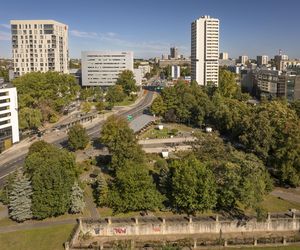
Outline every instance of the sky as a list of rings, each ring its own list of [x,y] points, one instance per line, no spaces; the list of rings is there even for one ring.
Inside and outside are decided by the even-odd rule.
[[[16,0],[12,1],[6,0],[1,3],[0,12],[0,57],[11,58],[10,27],[9,23],[11,19],[52,19],[67,24],[69,28],[69,50],[71,58],[80,58],[82,50],[112,50],[133,51],[136,58],[147,58],[169,54],[169,46],[175,46],[179,48],[181,55],[190,56],[190,25],[192,21],[204,15],[208,15],[220,19],[220,52],[228,52],[231,58],[235,58],[241,55],[247,55],[254,59],[258,55],[266,54],[273,57],[280,49],[291,58],[300,58],[300,20],[299,16],[300,0],[163,0],[53,0],[49,1],[37,0]]]

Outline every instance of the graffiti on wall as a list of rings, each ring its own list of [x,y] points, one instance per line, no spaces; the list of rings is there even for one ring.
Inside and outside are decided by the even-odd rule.
[[[117,228],[113,228],[114,233],[117,234],[126,234],[127,230],[127,228],[125,227],[115,227]]]
[[[153,225],[152,228],[153,232],[161,232],[161,229],[160,225]]]

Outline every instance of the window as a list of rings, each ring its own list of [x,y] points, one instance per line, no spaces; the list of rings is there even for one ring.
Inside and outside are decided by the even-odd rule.
[[[45,24],[44,27],[44,29],[53,29],[53,24]]]
[[[0,104],[5,103],[7,103],[11,100],[8,98],[6,99],[0,100]]]
[[[0,111],[7,110],[9,109],[9,106],[4,106],[6,107],[0,107]]]
[[[3,125],[10,123],[10,118],[9,120],[3,121],[0,122],[0,126]]]
[[[0,118],[8,117],[12,115],[11,114],[9,111],[8,113],[2,114],[0,114]]]

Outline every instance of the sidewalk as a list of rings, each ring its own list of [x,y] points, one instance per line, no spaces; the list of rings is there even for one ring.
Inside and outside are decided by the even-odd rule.
[[[6,226],[0,226],[0,233],[14,232],[17,231],[32,229],[45,228],[51,226],[60,225],[71,224],[75,224],[77,220],[73,219],[64,219],[66,220],[52,221],[39,221],[41,222],[36,221],[26,222],[14,225]]]

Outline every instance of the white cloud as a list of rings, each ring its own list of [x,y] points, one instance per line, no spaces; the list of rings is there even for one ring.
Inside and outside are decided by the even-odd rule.
[[[6,32],[0,31],[0,40],[3,41],[7,41],[11,40],[11,34],[8,32]]]
[[[93,32],[87,32],[75,30],[71,30],[70,32],[72,36],[83,38],[95,38],[97,37],[97,33]]]
[[[1,27],[8,29],[10,29],[12,27],[8,24],[0,24]]]
[[[170,43],[162,41],[144,41],[140,42],[136,41],[132,41],[122,38],[117,34],[113,32],[101,33],[91,32],[87,32],[75,30],[71,30],[70,32],[72,36],[78,37],[81,38],[88,38],[97,40],[102,41],[109,42],[112,47],[117,46],[125,49],[129,49],[137,52],[139,51],[143,52],[146,51],[149,53],[156,54],[169,53]],[[178,47],[182,52],[186,52],[187,50],[187,46],[178,46]]]

